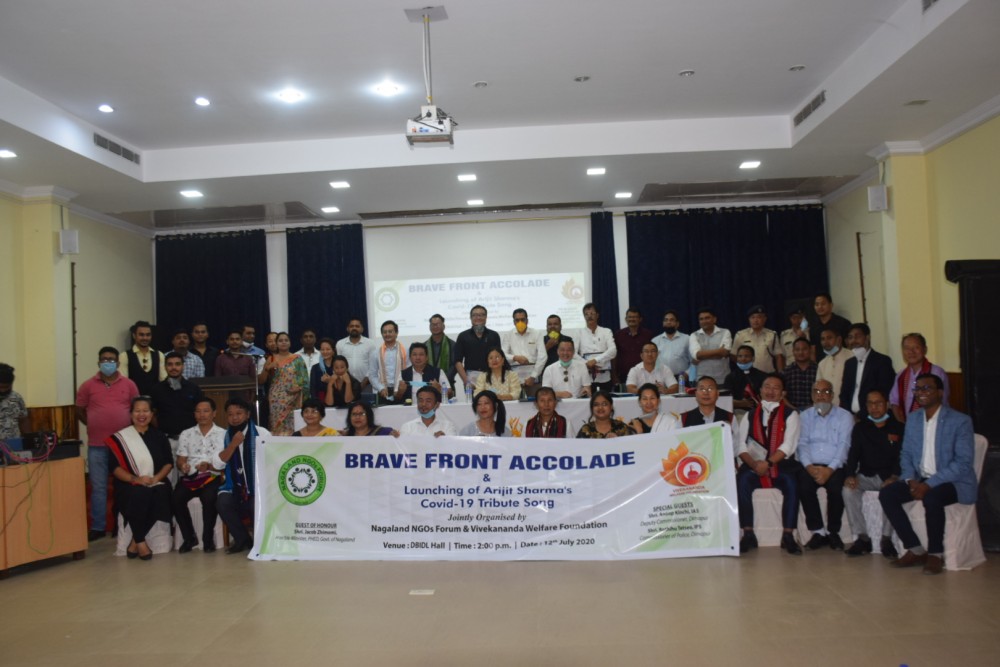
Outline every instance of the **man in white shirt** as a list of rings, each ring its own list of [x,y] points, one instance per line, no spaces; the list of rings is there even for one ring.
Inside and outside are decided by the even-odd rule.
[[[583,307],[583,313],[586,325],[583,329],[576,330],[576,346],[578,353],[585,361],[595,390],[610,392],[612,388],[611,369],[611,362],[617,355],[617,350],[612,331],[607,328],[598,326],[600,314],[595,304],[589,303]]]
[[[312,368],[320,361],[321,357],[320,353],[316,348],[317,335],[314,329],[305,328],[300,337],[300,341],[302,348],[294,353],[301,357],[307,368],[307,371],[311,372]]]
[[[540,331],[529,327],[527,311],[520,308],[513,311],[513,320],[514,328],[501,336],[502,348],[513,369],[518,375],[527,395],[532,396],[540,381],[546,364],[547,356],[544,334]]]
[[[360,318],[350,318],[347,327],[348,336],[336,342],[336,353],[348,359],[349,373],[362,384],[362,391],[366,391],[369,386],[368,376],[370,371],[369,364],[371,354],[374,344],[370,339],[362,335],[364,328]]]
[[[198,497],[202,505],[203,531],[203,549],[205,553],[215,552],[214,532],[217,516],[216,502],[221,480],[222,469],[216,469],[212,464],[224,450],[225,429],[215,425],[216,405],[213,399],[203,396],[197,400],[194,409],[196,425],[180,433],[176,462],[180,478],[174,489],[172,502],[175,517],[184,540],[178,551],[182,553],[190,552],[198,543],[188,505],[189,500]]]
[[[677,392],[678,388],[677,380],[667,365],[657,365],[659,350],[655,343],[648,342],[641,348],[641,362],[629,370],[626,381],[627,392],[638,395],[640,386],[647,383],[656,384],[660,394],[672,394]]]
[[[794,458],[799,437],[800,423],[798,413],[784,402],[785,393],[783,380],[780,375],[771,374],[763,382],[761,388],[761,402],[739,424],[739,435],[735,444],[737,456],[741,463],[737,476],[738,507],[740,523],[743,532],[740,543],[740,552],[744,553],[757,547],[754,524],[753,492],[759,488],[777,488],[783,493],[782,522],[784,531],[780,546],[792,555],[801,555],[801,550],[794,538],[798,517],[797,475],[801,466]]]
[[[393,320],[387,320],[380,328],[383,340],[381,345],[372,348],[368,364],[369,370],[368,378],[373,390],[382,400],[393,402],[395,392],[399,385],[403,369],[407,366],[407,353],[404,347],[397,342],[398,332],[398,326]]]
[[[732,347],[732,337],[730,331],[716,326],[717,318],[713,308],[703,307],[698,312],[698,320],[701,327],[698,331],[692,333],[689,338],[689,350],[692,362],[696,365],[699,377],[708,375],[714,378],[719,385],[724,384],[729,371],[729,357]]]
[[[689,347],[689,335],[679,332],[680,322],[677,312],[669,309],[664,315],[662,323],[663,333],[652,339],[659,351],[658,363],[668,367],[676,378],[688,373],[691,366],[691,357]]]
[[[558,347],[558,362],[547,367],[544,372],[542,382],[543,386],[551,387],[555,391],[557,398],[574,398],[591,395],[591,376],[585,363],[575,355],[574,339],[563,336]]]
[[[842,344],[842,337],[836,328],[828,327],[823,330],[820,336],[821,349],[825,356],[818,364],[816,380],[825,380],[831,383],[833,389],[834,405],[840,407],[840,397],[845,364],[850,359],[854,358],[852,352],[844,348]]]
[[[438,437],[445,435],[453,436],[458,434],[456,427],[446,416],[437,413],[441,400],[441,395],[434,387],[424,386],[417,390],[417,402],[418,418],[404,423],[400,428],[400,435],[420,435]]]

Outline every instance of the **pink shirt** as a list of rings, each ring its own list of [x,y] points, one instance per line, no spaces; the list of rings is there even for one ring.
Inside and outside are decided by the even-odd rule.
[[[110,383],[106,383],[99,373],[83,383],[77,391],[76,405],[86,410],[87,422],[88,446],[97,447],[106,446],[104,441],[114,433],[131,423],[130,412],[131,400],[140,394],[133,381],[117,373]]]

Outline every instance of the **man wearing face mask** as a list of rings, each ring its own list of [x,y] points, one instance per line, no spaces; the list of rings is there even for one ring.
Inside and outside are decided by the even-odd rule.
[[[813,406],[801,413],[801,426],[796,455],[802,466],[798,473],[798,492],[808,528],[813,534],[806,545],[807,549],[814,550],[824,546],[837,550],[845,548],[840,533],[844,508],[842,493],[845,475],[844,468],[847,459],[854,420],[850,412],[833,405],[832,383],[821,379],[815,383],[812,390]],[[825,487],[827,495],[827,527],[825,527],[817,495],[818,487]]]
[[[756,406],[759,400],[761,385],[768,375],[754,366],[755,349],[748,345],[741,345],[737,350],[735,362],[730,362],[730,373],[723,388],[730,390],[733,397],[733,405],[740,415]]]
[[[801,466],[794,457],[799,438],[800,424],[799,414],[784,402],[784,383],[780,375],[772,374],[765,379],[761,387],[761,401],[738,425],[739,433],[735,443],[737,457],[741,463],[737,476],[738,510],[742,533],[739,552],[744,553],[759,546],[754,531],[753,492],[759,488],[778,488],[783,495],[782,514],[783,533],[780,546],[792,555],[801,555],[802,551],[795,540],[794,531],[797,527],[798,513],[797,475]]]
[[[854,537],[854,543],[845,553],[849,556],[859,556],[874,551],[862,510],[864,491],[878,491],[898,480],[900,475],[900,457],[904,427],[889,411],[887,397],[883,392],[875,390],[868,393],[866,399],[867,417],[858,422],[852,430],[851,445],[846,463],[843,496],[845,508]],[[888,516],[883,516],[880,550],[885,558],[895,558],[898,554],[891,539],[892,529]]]
[[[528,314],[524,309],[518,308],[513,313],[513,329],[502,336],[502,349],[510,362],[513,369],[517,374],[527,394],[532,395],[542,376],[547,358],[543,333],[528,326]]]
[[[426,385],[417,390],[417,398],[416,405],[418,412],[418,418],[403,424],[399,431],[401,435],[421,435],[437,437],[445,435],[458,435],[458,431],[453,423],[445,416],[437,412],[441,402],[441,395],[436,388]]]
[[[852,353],[843,347],[841,335],[835,327],[826,327],[820,335],[820,347],[822,359],[818,361],[816,380],[825,380],[830,382],[833,387],[834,405],[840,406],[840,397],[844,367],[847,361],[852,358]]]
[[[866,323],[854,323],[848,333],[847,345],[851,350],[853,357],[847,360],[844,366],[842,385],[840,391],[840,405],[861,419],[867,415],[866,396],[871,391],[876,390],[886,393],[890,392],[895,374],[891,359],[887,356],[871,349],[871,331]]]
[[[102,347],[99,353],[99,372],[80,385],[76,397],[76,418],[87,427],[87,443],[88,475],[91,486],[91,524],[88,536],[89,542],[104,537],[107,529],[107,485],[109,473],[109,454],[105,441],[114,433],[130,425],[131,421],[131,400],[140,395],[136,384],[119,372],[119,352],[115,347]]]
[[[680,379],[682,374],[687,375],[692,366],[689,345],[689,335],[679,332],[680,322],[678,314],[672,310],[667,310],[663,317],[662,324],[663,333],[652,339],[659,351],[658,364],[669,367],[676,378]]]
[[[559,344],[558,351],[558,362],[547,367],[544,373],[542,382],[543,386],[550,387],[555,391],[557,398],[574,398],[591,395],[591,377],[586,365],[583,361],[575,356],[575,344],[572,338],[563,336]]]

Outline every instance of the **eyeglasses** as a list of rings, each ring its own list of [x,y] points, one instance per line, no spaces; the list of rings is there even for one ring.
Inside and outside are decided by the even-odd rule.
[[[828,395],[832,395],[832,392],[833,393],[831,389],[814,389],[811,391],[815,394]]]

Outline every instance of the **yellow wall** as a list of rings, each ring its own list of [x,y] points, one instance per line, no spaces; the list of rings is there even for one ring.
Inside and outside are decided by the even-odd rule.
[[[11,315],[0,319],[0,347],[3,361],[16,367],[16,387],[30,407],[73,404],[76,388],[73,378],[74,362],[77,373],[77,384],[96,372],[97,352],[102,345],[124,346],[129,324],[137,319],[152,319],[153,276],[150,238],[69,213],[62,202],[50,197],[26,200],[0,195],[0,312]],[[63,256],[58,253],[59,230],[63,228],[79,230],[80,254]],[[76,361],[73,357],[73,293],[70,266],[76,269]]]

